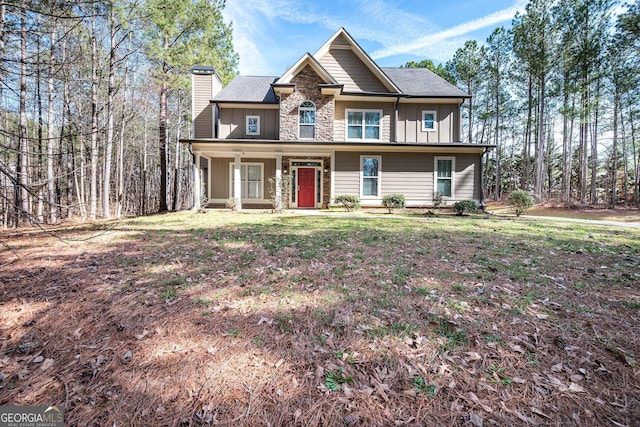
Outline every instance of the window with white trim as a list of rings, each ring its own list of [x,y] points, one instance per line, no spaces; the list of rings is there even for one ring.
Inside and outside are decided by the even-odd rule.
[[[455,180],[455,157],[434,157],[434,192],[440,192],[444,197],[453,198],[454,196]]]
[[[381,156],[361,156],[360,160],[361,172],[361,181],[360,185],[361,191],[361,197],[380,197]]]
[[[422,123],[421,127],[422,131],[437,131],[437,111],[433,110],[426,110],[422,112]]]
[[[246,116],[246,135],[259,135],[260,133],[260,116],[251,115],[247,115],[249,116]]]
[[[347,132],[347,140],[380,140],[382,114],[382,110],[346,110]]]
[[[315,137],[316,111],[316,107],[314,103],[308,100],[302,102],[299,107],[299,138],[304,139],[314,139]]]
[[[241,199],[263,199],[263,163],[241,163],[240,173],[241,179]],[[234,163],[230,162],[230,197],[235,198],[235,190]]]

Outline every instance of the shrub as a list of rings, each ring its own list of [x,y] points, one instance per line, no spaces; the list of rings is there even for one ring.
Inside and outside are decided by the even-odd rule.
[[[476,213],[477,209],[477,205],[475,201],[471,200],[463,200],[455,203],[453,207],[457,214],[458,215],[462,215],[466,213]]]
[[[343,206],[348,212],[360,208],[360,200],[358,196],[350,195],[341,195],[334,198],[335,203]]]
[[[534,198],[525,191],[521,190],[514,190],[510,195],[508,199],[508,203],[512,208],[517,217],[521,215],[534,205]]]
[[[404,195],[400,194],[388,194],[383,197],[382,202],[383,206],[388,209],[389,213],[392,213],[392,209],[395,208],[404,209],[406,205],[406,200]]]
[[[441,192],[437,191],[433,193],[432,200],[432,204],[435,209],[439,209],[442,204],[444,200],[443,194]]]

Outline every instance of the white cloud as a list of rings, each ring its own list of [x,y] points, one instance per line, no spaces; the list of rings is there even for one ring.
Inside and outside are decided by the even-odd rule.
[[[423,36],[414,41],[408,43],[392,45],[378,50],[371,54],[373,59],[379,59],[401,54],[413,54],[421,56],[430,53],[428,56],[434,57],[435,45],[440,44],[437,48],[438,56],[450,58],[453,52],[448,52],[452,47],[459,43],[446,43],[473,32],[487,27],[494,26],[502,22],[511,21],[517,12],[524,12],[526,2],[523,0],[518,0],[513,6],[493,13],[480,18],[469,21],[439,32]],[[449,45],[448,50],[446,45]]]

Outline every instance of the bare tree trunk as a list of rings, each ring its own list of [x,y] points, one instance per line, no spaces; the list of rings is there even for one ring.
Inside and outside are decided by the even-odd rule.
[[[521,180],[520,184],[521,190],[528,190],[529,184],[530,158],[531,132],[533,95],[532,97],[533,87],[532,79],[529,75],[528,86],[528,95],[527,118],[525,126],[525,131],[523,145]]]
[[[542,194],[544,175],[545,142],[544,139],[545,91],[545,83],[546,77],[542,76],[540,80],[540,92],[538,124],[536,150],[536,170],[534,188],[534,195],[538,201],[542,200]]]
[[[609,206],[612,210],[616,208],[617,200],[617,187],[618,151],[617,143],[618,137],[618,124],[619,102],[619,97],[618,88],[616,85],[614,99],[613,122],[613,132],[612,153],[610,177],[611,184],[610,191]]]
[[[180,192],[180,181],[181,177],[180,170],[180,139],[182,122],[181,105],[181,98],[179,93],[178,95],[178,117],[176,135],[176,144],[175,148],[176,152],[175,156],[174,177],[174,190],[173,207],[173,211],[178,211],[180,208],[180,202],[179,198]]]
[[[167,197],[168,188],[167,185],[167,121],[167,92],[168,90],[166,81],[161,81],[160,86],[159,127],[159,144],[160,166],[160,202],[159,211],[164,212],[168,210]],[[165,76],[168,71],[168,64],[164,63],[163,69]],[[168,40],[165,39],[165,46],[168,46]]]
[[[600,85],[600,81],[599,77],[596,86],[596,95],[595,93],[596,102],[594,108],[594,122],[592,126],[590,126],[591,133],[590,137],[591,143],[591,160],[590,164],[591,168],[590,203],[593,205],[597,204],[597,180],[598,158],[598,127],[599,109]]]
[[[89,207],[89,218],[93,221],[97,216],[97,179],[98,157],[98,115],[99,113],[97,104],[98,86],[97,67],[98,67],[95,17],[91,17],[91,22],[91,114],[91,136],[90,159],[90,184]]]
[[[112,0],[109,7],[110,11],[109,21],[110,19],[110,53],[109,57],[107,115],[107,133],[105,151],[104,172],[103,189],[102,193],[103,215],[107,219],[111,217],[110,209],[111,177],[111,171],[112,153],[114,129],[114,104],[115,82],[115,74],[116,34],[114,10],[114,4]]]
[[[145,117],[144,126],[143,149],[143,160],[142,193],[141,214],[144,215],[147,213],[147,162],[148,164],[147,155],[147,143],[148,145],[147,136],[148,135],[147,128],[147,122]]]
[[[624,121],[624,112],[621,103],[619,101],[621,135],[622,137],[623,176],[624,196],[624,206],[628,208],[629,191],[628,168],[628,158],[626,137]]]
[[[49,208],[49,219],[51,223],[56,223],[58,218],[57,213],[57,208],[55,187],[54,166],[54,146],[55,142],[54,133],[53,115],[54,103],[54,59],[56,40],[56,24],[54,21],[50,35],[50,54],[48,72],[48,100],[47,123],[47,185]]]
[[[26,100],[27,84],[26,68],[27,54],[26,8],[24,0],[21,4],[20,34],[21,32],[20,77],[19,123],[19,130],[18,173],[19,193],[19,204],[15,205],[18,210],[17,216],[19,224],[24,222],[24,217],[30,215],[29,208],[29,198],[28,187],[29,183],[28,170],[28,166],[29,144],[27,132]]]
[[[571,179],[571,169],[570,164],[571,155],[569,147],[570,142],[568,134],[569,122],[569,93],[565,88],[563,96],[563,109],[562,152],[562,166],[561,189],[561,198],[564,203],[568,203],[570,198],[568,181],[569,183]],[[565,82],[567,78],[565,74]]]

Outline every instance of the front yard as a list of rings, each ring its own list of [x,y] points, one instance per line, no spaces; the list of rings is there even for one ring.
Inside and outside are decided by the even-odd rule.
[[[347,425],[351,426],[426,425],[579,425],[640,426],[640,325],[640,230],[547,220],[472,217],[421,218],[279,215],[255,213],[210,212],[169,214],[59,229],[55,236],[35,230],[0,234],[9,247],[0,251],[0,405],[58,405],[65,408],[67,425]]]

